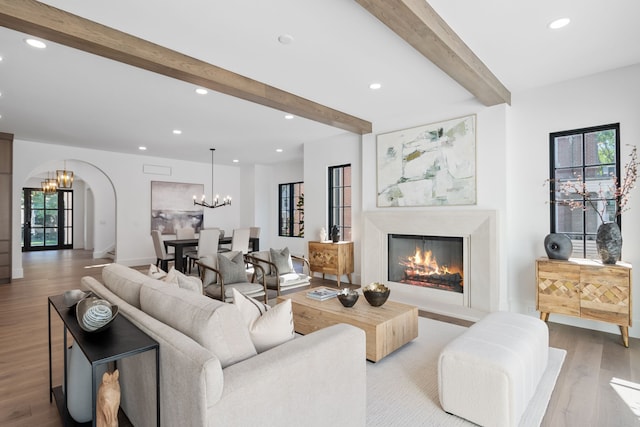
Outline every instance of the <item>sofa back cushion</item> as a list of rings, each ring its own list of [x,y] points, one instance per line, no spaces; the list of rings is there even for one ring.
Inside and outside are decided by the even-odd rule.
[[[123,265],[114,263],[104,267],[102,274],[103,281],[106,287],[112,292],[124,300],[129,304],[140,309],[140,289],[143,284],[156,288],[166,286],[163,282],[149,277],[143,273]]]
[[[158,288],[143,286],[140,292],[140,302],[142,311],[171,327],[181,332],[212,352],[218,357],[223,368],[253,356],[257,354],[244,321],[237,307],[183,289],[172,287],[164,287]]]

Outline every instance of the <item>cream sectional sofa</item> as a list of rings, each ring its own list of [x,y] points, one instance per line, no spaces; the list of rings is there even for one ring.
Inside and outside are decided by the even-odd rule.
[[[329,425],[364,426],[366,419],[366,375],[365,336],[363,331],[352,326],[341,324],[301,336],[258,354],[252,344],[247,327],[236,307],[151,278],[136,270],[114,263],[103,269],[103,283],[91,277],[83,277],[82,282],[84,287],[119,306],[120,313],[160,344],[160,381],[161,425],[166,426],[325,426]],[[121,407],[135,426],[155,426],[155,355],[151,351],[120,360]]]

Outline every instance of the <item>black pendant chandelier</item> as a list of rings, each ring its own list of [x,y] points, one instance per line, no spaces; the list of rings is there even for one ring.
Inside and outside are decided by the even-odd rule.
[[[211,154],[211,161],[212,165],[211,176],[211,203],[208,203],[205,199],[204,193],[202,196],[201,200],[198,202],[195,195],[193,197],[193,204],[213,209],[214,208],[231,205],[231,197],[227,195],[220,203],[219,197],[216,193],[215,197],[213,196],[214,182],[214,156],[215,148],[210,148]]]

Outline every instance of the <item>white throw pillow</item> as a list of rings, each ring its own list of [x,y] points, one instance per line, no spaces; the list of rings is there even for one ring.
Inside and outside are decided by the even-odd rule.
[[[150,266],[147,275],[152,278],[154,279],[163,280],[167,275],[167,273],[156,266],[157,265],[150,264]]]
[[[201,280],[196,277],[188,276],[184,274],[172,267],[169,272],[163,280],[167,283],[176,285],[181,288],[196,292],[202,294],[202,284]]]
[[[234,305],[235,303],[247,325],[251,339],[258,353],[262,352],[277,346],[294,338],[295,334],[294,330],[291,300],[287,299],[273,307],[271,307],[259,301],[245,295],[233,288]]]

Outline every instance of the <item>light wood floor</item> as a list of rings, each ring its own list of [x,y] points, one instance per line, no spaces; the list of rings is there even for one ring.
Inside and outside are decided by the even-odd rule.
[[[91,259],[91,252],[79,250],[34,252],[23,255],[24,278],[7,285],[0,285],[0,427],[62,426],[55,405],[49,403],[48,380],[47,296],[61,294],[65,290],[79,288],[80,278],[86,275],[101,277],[100,265],[111,261],[104,259]],[[621,345],[619,336],[549,322],[550,346],[567,349],[568,354],[542,425],[551,427],[572,426],[640,426],[640,419],[617,394],[609,383],[615,377],[636,383],[630,394],[635,398],[636,411],[640,411],[640,340],[631,338],[628,350]],[[62,324],[54,313],[52,318],[54,385],[60,384],[62,376]],[[421,311],[420,315],[456,323],[465,323]],[[331,286],[336,283],[315,278],[313,283]]]

